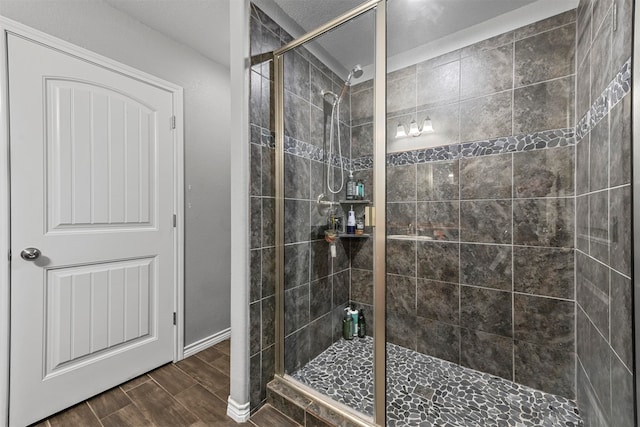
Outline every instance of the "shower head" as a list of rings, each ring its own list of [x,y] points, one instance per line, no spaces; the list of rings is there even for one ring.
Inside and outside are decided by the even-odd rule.
[[[360,64],[356,64],[350,72],[345,82],[345,85],[349,86],[352,78],[359,78],[363,75],[363,70]]]

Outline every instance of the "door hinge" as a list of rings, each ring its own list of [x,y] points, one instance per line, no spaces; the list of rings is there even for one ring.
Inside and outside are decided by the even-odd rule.
[[[616,32],[617,30],[617,24],[618,14],[617,5],[615,2],[613,5],[612,15],[613,25],[613,32]]]
[[[12,261],[12,253],[13,252],[9,251],[8,256],[8,260],[11,261]]]
[[[175,214],[173,214],[173,226],[174,228],[177,227],[177,215]]]
[[[177,313],[175,312],[173,312],[173,325],[176,325],[177,323]]]
[[[176,127],[176,116],[172,116],[171,119],[171,129],[175,129]]]

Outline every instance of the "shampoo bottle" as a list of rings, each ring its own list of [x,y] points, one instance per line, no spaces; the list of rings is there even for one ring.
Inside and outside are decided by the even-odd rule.
[[[350,308],[348,307],[344,309],[346,312],[345,316],[343,319],[343,338],[347,340],[352,340],[353,338],[353,319],[350,313]]]
[[[352,317],[353,323],[353,327],[352,332],[354,337],[359,335],[358,334],[358,319],[359,313],[358,315],[358,310],[354,308],[352,308],[350,312]]]
[[[351,170],[349,173],[349,177],[346,183],[346,199],[349,200],[353,200],[356,198],[356,194],[357,188],[356,183],[353,179],[353,173]]]
[[[364,311],[362,308],[359,310],[358,319],[358,337],[360,338],[364,338],[366,334],[366,321],[364,315]]]
[[[354,213],[353,206],[351,206],[351,208],[348,213],[347,226],[347,234],[355,234],[356,224],[355,211]]]

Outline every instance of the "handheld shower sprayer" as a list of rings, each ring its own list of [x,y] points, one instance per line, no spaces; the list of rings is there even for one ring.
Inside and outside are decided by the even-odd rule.
[[[361,77],[363,73],[363,70],[360,64],[356,64],[353,68],[348,75],[348,76],[345,82],[338,98],[338,103],[343,98],[351,84],[351,82],[352,78],[356,78],[356,79]]]

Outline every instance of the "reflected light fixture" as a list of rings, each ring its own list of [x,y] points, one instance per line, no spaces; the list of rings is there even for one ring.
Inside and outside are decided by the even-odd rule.
[[[423,122],[421,128],[419,128],[417,122],[414,120],[411,121],[409,125],[409,131],[407,134],[406,127],[402,123],[398,123],[395,138],[402,138],[407,136],[411,136],[416,137],[422,135],[420,134],[432,133],[434,132],[433,123],[428,115]]]

